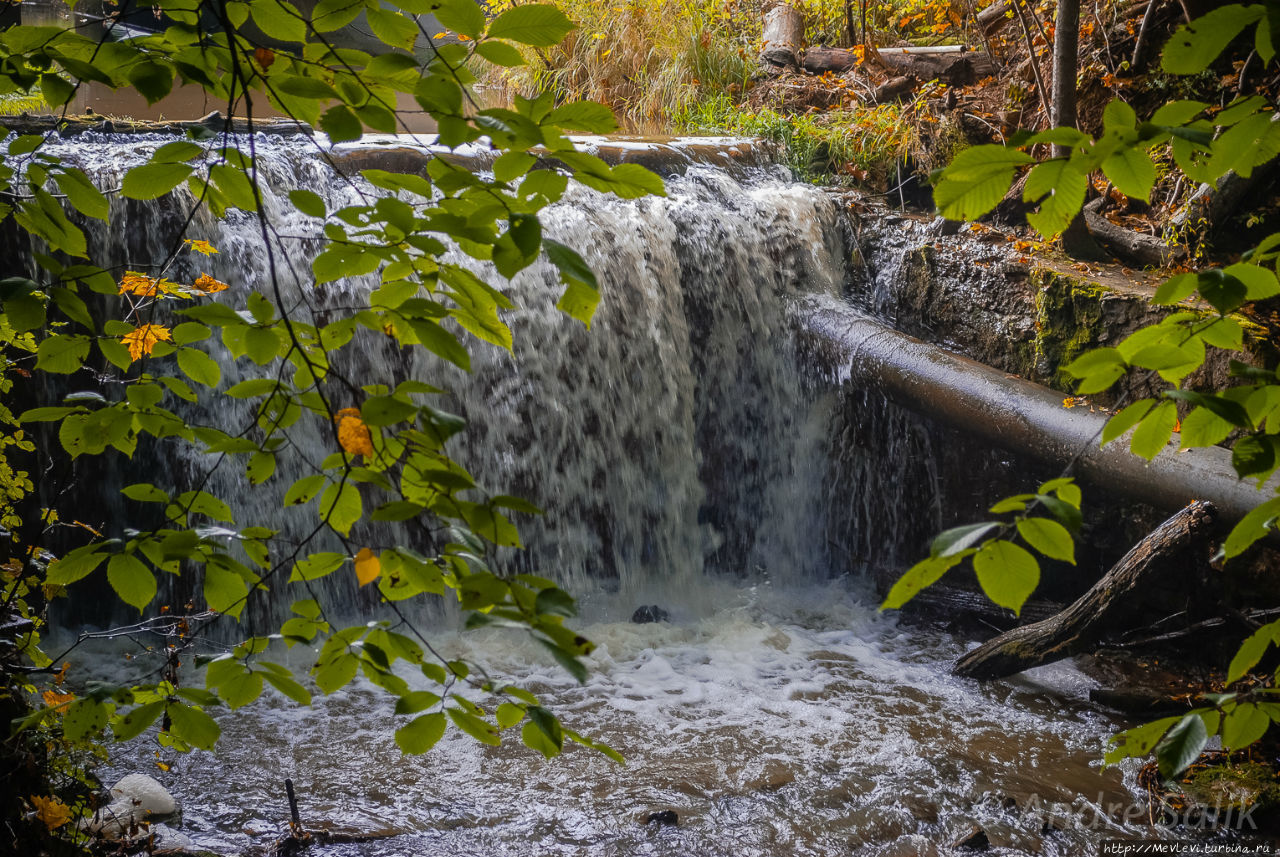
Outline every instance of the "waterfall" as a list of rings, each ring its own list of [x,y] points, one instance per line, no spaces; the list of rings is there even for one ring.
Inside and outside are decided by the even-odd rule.
[[[506,289],[519,308],[505,317],[515,336],[514,356],[484,343],[474,343],[470,376],[419,349],[399,350],[392,339],[367,332],[343,353],[345,373],[361,383],[422,379],[450,391],[441,407],[467,417],[469,425],[449,449],[487,491],[521,495],[547,511],[518,521],[525,549],[501,558],[505,569],[542,572],[579,591],[596,585],[640,593],[713,571],[795,581],[827,575],[832,569],[828,504],[814,485],[831,484],[830,424],[839,409],[831,384],[805,367],[788,320],[788,302],[802,293],[842,294],[850,253],[842,211],[829,195],[752,164],[733,171],[697,163],[679,147],[682,172],[669,177],[666,197],[623,201],[577,186],[541,215],[547,236],[576,248],[598,274],[603,298],[590,331],[554,308],[560,289],[555,268],[542,260],[514,278]],[[306,138],[255,140],[264,185],[264,208],[287,242],[281,276],[285,302],[319,318],[327,307],[358,304],[377,283],[374,276],[311,288],[308,264],[320,248],[319,223],[295,213],[284,195],[295,187],[314,190],[333,208],[385,192],[337,173]],[[86,225],[91,252],[103,265],[145,270],[164,261],[178,244],[192,199],[184,188],[156,202],[113,200],[111,222]],[[220,252],[209,258],[181,253],[166,276],[187,283],[203,272],[232,285],[216,298],[238,308],[253,289],[271,293],[257,217],[234,210],[221,220],[197,211],[184,236],[208,240]],[[224,461],[210,475],[205,489],[231,502],[239,525],[266,524],[298,539],[316,523],[313,509],[282,509],[282,493],[305,469],[299,457],[282,455],[275,477],[250,488],[238,462]],[[125,170],[146,160],[162,139],[85,136],[51,146],[53,152],[85,169],[100,187],[117,187]],[[203,478],[213,459],[171,439],[153,445],[128,479],[186,488]],[[290,434],[313,461],[333,450],[327,425],[306,418]],[[231,432],[252,422],[252,403],[219,397],[215,421]],[[222,389],[262,370],[243,359],[235,364],[215,345],[223,370]],[[325,580],[335,600],[351,598],[350,583],[339,574]],[[190,420],[210,423],[214,416],[195,407],[179,411]],[[490,265],[469,262],[492,283],[503,284]],[[837,571],[847,569],[844,554],[836,554]]]

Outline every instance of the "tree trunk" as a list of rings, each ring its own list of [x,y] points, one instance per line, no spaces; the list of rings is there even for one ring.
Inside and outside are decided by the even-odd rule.
[[[805,25],[803,14],[797,9],[789,5],[781,3],[765,9],[763,21],[763,43],[761,57],[764,63],[775,68],[784,69],[798,67],[800,56],[803,50]]]
[[[1114,224],[1097,212],[1103,197],[1085,206],[1082,213],[1090,234],[1127,264],[1143,267],[1166,267],[1186,261],[1187,255],[1185,248],[1166,245],[1164,241],[1154,236],[1137,232]]]
[[[1195,565],[1187,553],[1206,546],[1217,514],[1211,503],[1195,501],[1166,521],[1131,550],[1082,597],[1053,618],[1009,630],[966,654],[956,664],[952,672],[960,676],[982,679],[998,678],[1093,650],[1106,634],[1126,630],[1146,618],[1148,596],[1157,590],[1188,583],[1186,569]]]
[[[1076,127],[1077,116],[1076,84],[1078,72],[1079,20],[1080,0],[1059,0],[1055,27],[1053,51],[1053,74],[1051,103],[1052,111],[1052,124],[1057,127]],[[1070,151],[1069,147],[1054,145],[1054,157],[1066,157]]]

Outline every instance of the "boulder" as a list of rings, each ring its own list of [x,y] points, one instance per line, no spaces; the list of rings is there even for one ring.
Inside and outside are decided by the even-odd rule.
[[[117,782],[110,790],[113,802],[128,801],[139,810],[145,813],[145,817],[156,817],[172,815],[177,809],[176,801],[158,781],[148,775],[135,773],[127,775]]]

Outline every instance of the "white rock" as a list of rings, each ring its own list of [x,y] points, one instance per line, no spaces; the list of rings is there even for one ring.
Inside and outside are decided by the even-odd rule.
[[[118,839],[129,835],[129,831],[141,820],[141,813],[133,804],[131,800],[118,800],[107,806],[99,808],[92,817],[82,822],[82,828],[105,839]]]
[[[141,820],[172,815],[177,809],[175,800],[159,782],[148,775],[135,773],[125,776],[110,789],[113,803],[128,802],[137,810],[137,818]]]
[[[192,845],[192,840],[185,835],[163,824],[153,824],[150,829],[150,833],[153,837],[152,852],[156,854],[187,851]]]

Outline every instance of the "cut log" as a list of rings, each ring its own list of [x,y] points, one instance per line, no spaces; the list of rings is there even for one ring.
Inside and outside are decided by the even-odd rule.
[[[1177,264],[1186,260],[1187,254],[1185,247],[1166,245],[1164,241],[1154,236],[1136,232],[1113,223],[1098,213],[1104,198],[1100,198],[1085,206],[1083,213],[1090,234],[1125,263],[1139,267],[1153,267],[1162,268]]]
[[[803,15],[798,9],[783,3],[765,8],[763,19],[763,26],[761,59],[768,65],[778,69],[794,68],[799,66],[799,60],[804,44],[805,23]]]
[[[1008,0],[997,2],[977,13],[976,20],[983,33],[988,37],[996,33],[1013,19],[1012,3]]]
[[[1170,578],[1185,575],[1188,552],[1206,546],[1216,518],[1216,509],[1209,503],[1197,500],[1173,516],[1139,543],[1082,597],[1053,618],[1009,630],[971,651],[958,660],[952,672],[961,676],[980,679],[998,678],[1093,650],[1106,634],[1128,630],[1142,621],[1149,593],[1170,586]]]

